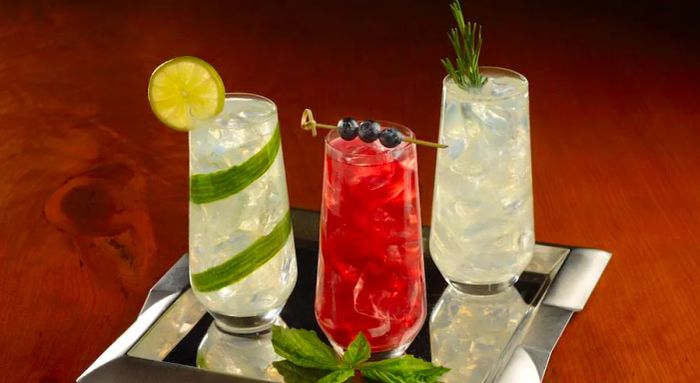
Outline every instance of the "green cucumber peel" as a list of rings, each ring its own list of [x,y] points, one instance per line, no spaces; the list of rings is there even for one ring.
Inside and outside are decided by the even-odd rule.
[[[205,270],[204,271],[191,274],[191,284],[198,292],[212,292],[228,286],[244,278],[259,268],[275,256],[284,246],[287,242],[292,230],[291,217],[289,209],[282,218],[268,234],[258,239],[245,249],[221,264]]]
[[[281,138],[279,124],[278,123],[270,139],[258,152],[242,163],[223,170],[210,173],[200,174],[195,174],[190,177],[190,201],[196,204],[208,203],[223,199],[240,192],[259,178],[267,171],[274,162],[281,147]]]

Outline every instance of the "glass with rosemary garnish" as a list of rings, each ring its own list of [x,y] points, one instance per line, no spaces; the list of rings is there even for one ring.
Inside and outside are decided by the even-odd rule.
[[[480,74],[486,81],[480,86],[458,85],[450,75],[444,78],[439,142],[450,146],[445,150],[438,151],[431,227],[430,246],[432,257],[446,279],[457,289],[467,293],[488,294],[500,291],[514,283],[531,259],[534,245],[533,200],[531,174],[528,82],[522,75],[507,69],[481,66]]]

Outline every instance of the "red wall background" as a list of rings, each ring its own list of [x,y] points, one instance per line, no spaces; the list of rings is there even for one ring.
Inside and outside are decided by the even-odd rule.
[[[424,139],[437,137],[441,83],[444,72],[438,59],[451,55],[446,33],[453,24],[446,1],[247,1],[118,2],[8,1],[0,3],[0,325],[0,368],[5,382],[71,382],[133,321],[149,287],[187,248],[187,136],[160,126],[151,113],[145,96],[148,77],[157,64],[172,56],[197,55],[215,65],[229,90],[254,92],[273,98],[279,107],[291,202],[294,206],[316,209],[320,202],[323,142],[297,128],[301,110],[310,106],[319,121],[332,121],[349,114],[403,122]],[[467,17],[484,25],[483,64],[509,67],[524,74],[530,81],[537,240],[611,249],[615,255],[585,311],[574,319],[554,354],[546,380],[550,382],[599,382],[686,381],[700,376],[697,285],[700,244],[700,113],[698,91],[700,32],[698,2],[539,2],[464,2]],[[429,223],[435,152],[422,147],[419,151],[424,222]]]

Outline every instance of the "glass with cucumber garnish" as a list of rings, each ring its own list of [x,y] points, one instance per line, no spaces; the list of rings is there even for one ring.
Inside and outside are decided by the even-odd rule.
[[[196,57],[180,57],[165,62],[154,71],[149,82],[148,96],[153,111],[160,121],[171,128],[189,132],[190,173],[189,208],[189,261],[191,286],[196,296],[214,318],[218,328],[225,332],[239,334],[255,333],[269,328],[276,319],[294,288],[297,276],[297,269],[276,105],[266,97],[243,93],[226,93],[220,76],[211,65]]]

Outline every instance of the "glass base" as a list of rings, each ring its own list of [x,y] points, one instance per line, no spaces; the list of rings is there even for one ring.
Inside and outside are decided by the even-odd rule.
[[[225,333],[237,335],[242,334],[254,334],[263,332],[270,329],[282,310],[282,306],[259,315],[254,316],[240,317],[223,315],[218,313],[210,312],[215,321],[217,328]]]
[[[518,279],[518,275],[511,278],[511,279],[504,282],[489,284],[476,284],[459,282],[447,280],[447,282],[457,290],[465,294],[476,295],[490,295],[499,294],[516,283]]]
[[[396,348],[389,350],[376,352],[372,352],[370,359],[372,361],[376,361],[393,358],[403,355],[410,345],[412,341],[410,341],[405,344],[400,345]],[[342,356],[346,350],[331,340],[329,340],[330,344],[337,353]]]

